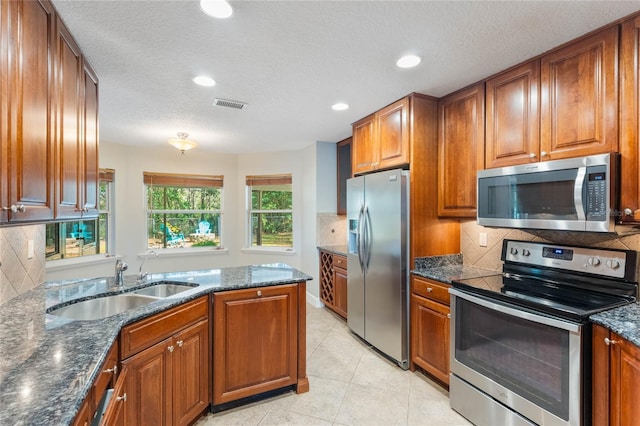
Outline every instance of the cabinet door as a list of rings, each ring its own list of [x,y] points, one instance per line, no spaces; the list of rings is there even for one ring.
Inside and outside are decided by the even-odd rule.
[[[128,369],[127,388],[127,400],[125,406],[126,423],[132,425],[167,425],[172,423],[172,373],[170,356],[175,349],[172,339],[169,338],[123,361],[123,369]]]
[[[618,27],[614,26],[542,57],[541,64],[541,159],[558,159],[609,152],[618,150]]]
[[[0,221],[25,221],[48,220],[53,218],[54,143],[53,138],[54,121],[53,58],[49,51],[54,45],[55,14],[52,5],[47,1],[2,2],[2,21],[11,24],[1,31],[10,31],[8,39],[2,41],[3,57],[8,54],[6,89],[2,95],[6,110],[2,120],[8,130],[7,138],[2,141],[2,197],[3,206],[25,206],[25,211],[1,211]]]
[[[449,326],[449,307],[411,293],[411,346],[411,362],[420,367],[444,384],[449,384],[449,337],[450,333]]]
[[[346,215],[346,180],[352,177],[351,175],[352,165],[351,154],[352,138],[348,138],[337,143],[337,215]]]
[[[334,285],[335,303],[334,308],[335,312],[341,316],[346,319],[347,317],[347,270],[334,266],[334,272],[333,277]]]
[[[455,93],[440,100],[439,104],[438,157],[438,215],[454,217],[476,217],[477,198],[476,182],[477,170],[484,169],[484,83],[482,83]]]
[[[213,404],[220,404],[290,385],[297,383],[298,360],[297,333],[298,310],[296,285],[284,285],[279,286],[214,293],[214,349],[213,354],[214,376]]]
[[[597,325],[593,325],[592,334],[592,425],[609,425],[609,410],[610,404],[609,400],[610,390],[610,353],[609,346],[605,344],[605,339],[609,339],[610,335],[609,330]]]
[[[537,60],[522,65],[491,79],[486,82],[486,159],[485,164],[487,168],[501,167],[526,163],[539,160],[539,96],[540,64]]]
[[[375,127],[374,114],[364,118],[353,124],[352,147],[352,171],[354,175],[373,170],[378,160],[378,148],[375,139]]]
[[[379,145],[379,158],[375,168],[388,168],[398,166],[409,163],[410,154],[408,118],[409,108],[409,101],[407,97],[384,108],[376,113],[377,131],[376,139]]]
[[[640,117],[640,15],[626,21],[622,25],[620,60],[620,151],[621,155],[620,206],[623,214],[620,218],[624,222],[640,222]]]
[[[103,418],[100,424],[103,426],[125,426],[132,423],[127,423],[126,412],[127,411],[126,407],[132,403],[128,394],[127,396],[128,382],[128,369],[124,368],[118,378],[114,387],[114,391]]]
[[[614,333],[611,333],[611,338],[614,342],[611,346],[611,380],[610,384],[611,388],[610,399],[610,424],[617,426],[636,424],[640,415],[640,348],[623,338]]]
[[[173,339],[175,348],[173,355],[173,373],[174,377],[173,392],[173,399],[174,425],[188,425],[202,413],[209,404],[209,330],[208,326],[209,322],[205,320],[198,323],[175,335]]]
[[[83,217],[98,217],[98,172],[99,168],[98,157],[98,79],[95,72],[88,62],[83,61],[83,103],[82,138],[80,146],[82,150],[82,172],[81,179],[78,183],[81,192],[82,212]]]
[[[83,178],[81,157],[82,153],[81,144],[82,139],[81,130],[81,83],[83,74],[82,67],[82,59],[80,50],[62,21],[58,18],[56,38],[56,68],[57,74],[56,78],[58,99],[57,100],[57,140],[58,162],[56,172],[56,219],[78,218],[82,215],[81,196],[79,185]]]
[[[93,404],[92,406],[93,397],[90,393],[82,404],[71,426],[91,426],[94,412],[93,411]]]

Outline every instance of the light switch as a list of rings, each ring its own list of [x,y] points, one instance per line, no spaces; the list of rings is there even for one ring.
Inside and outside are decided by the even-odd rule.
[[[33,258],[34,254],[34,241],[32,240],[28,240],[28,249],[27,258],[29,259]]]
[[[480,233],[479,234],[479,245],[482,247],[487,247],[488,242],[487,241],[487,233],[482,232]]]

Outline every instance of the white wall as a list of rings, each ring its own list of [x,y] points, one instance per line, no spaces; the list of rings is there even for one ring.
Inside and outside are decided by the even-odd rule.
[[[285,263],[314,277],[317,276],[316,219],[318,199],[328,209],[335,211],[335,143],[317,143],[298,151],[237,155],[213,153],[196,149],[181,155],[176,149],[169,146],[152,149],[113,144],[101,144],[100,149],[100,167],[115,169],[115,254],[130,265],[127,274],[136,274],[146,248],[146,226],[143,171],[171,173],[205,174],[224,175],[224,189],[222,231],[222,241],[225,251],[179,249],[162,251],[160,258],[148,258],[144,270],[149,272],[179,271],[251,264],[272,263]],[[246,246],[245,207],[245,175],[278,174],[292,173],[293,197],[294,251],[292,255],[280,253],[260,253],[242,250]],[[113,275],[114,258],[103,258],[102,261],[87,263],[70,259],[71,264],[64,268],[47,266],[46,280],[55,280]],[[307,289],[312,303],[318,294],[316,280],[308,283]],[[328,162],[327,169],[322,172],[322,179],[316,184],[318,161]]]

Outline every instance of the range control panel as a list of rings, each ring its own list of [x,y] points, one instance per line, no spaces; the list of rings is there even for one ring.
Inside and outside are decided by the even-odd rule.
[[[522,263],[533,266],[542,266],[571,271],[591,273],[613,278],[625,278],[625,272],[627,268],[627,255],[625,251],[594,248],[574,247],[550,243],[528,242],[509,240],[503,240],[503,247],[502,260],[507,262]]]

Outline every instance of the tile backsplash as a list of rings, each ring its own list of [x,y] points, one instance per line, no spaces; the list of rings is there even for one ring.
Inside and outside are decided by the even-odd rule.
[[[347,244],[347,223],[345,215],[339,215],[332,213],[318,213],[317,218],[316,245],[320,246],[343,245]]]
[[[45,225],[29,225],[27,226],[16,226],[0,228],[0,305],[13,298],[31,289],[43,281],[45,274]],[[28,240],[33,240],[34,256],[28,259]]]
[[[461,238],[460,245],[464,264],[492,270],[502,270],[502,263],[500,259],[503,239],[511,239],[529,241],[541,241],[554,243],[640,251],[640,234],[620,235],[579,232],[551,231],[540,231],[497,228],[489,228],[478,225],[475,220],[461,222]],[[487,247],[479,247],[479,233],[487,233]]]

